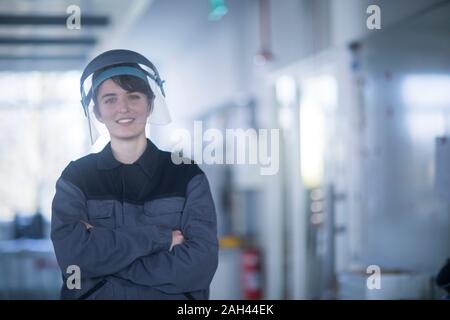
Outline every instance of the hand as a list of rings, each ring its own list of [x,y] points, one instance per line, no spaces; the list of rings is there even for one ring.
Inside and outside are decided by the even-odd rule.
[[[172,233],[172,243],[170,248],[169,251],[172,251],[172,249],[175,245],[182,244],[184,240],[184,237],[180,230],[173,230]]]
[[[82,220],[79,221],[81,222],[85,225],[87,230],[90,230],[88,229],[93,228],[93,226],[86,222]]]

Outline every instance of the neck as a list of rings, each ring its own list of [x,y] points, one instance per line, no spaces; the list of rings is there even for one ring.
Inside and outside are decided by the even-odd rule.
[[[132,139],[118,139],[111,137],[111,146],[112,152],[115,158],[120,162],[126,164],[131,164],[138,160],[143,153],[146,149],[147,145],[147,140],[144,133],[141,135]]]

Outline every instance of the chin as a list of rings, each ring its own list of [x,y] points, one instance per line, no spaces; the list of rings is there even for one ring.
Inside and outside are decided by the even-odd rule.
[[[110,136],[115,138],[117,139],[128,140],[137,138],[142,135],[146,136],[145,135],[145,131],[140,131],[136,132],[120,132],[110,133]]]

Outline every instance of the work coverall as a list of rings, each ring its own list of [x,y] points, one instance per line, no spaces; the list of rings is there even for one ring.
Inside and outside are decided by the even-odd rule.
[[[218,264],[217,222],[215,208],[206,176],[198,166],[191,162],[176,165],[171,159],[171,154],[160,150],[147,138],[147,147],[141,157],[133,164],[122,164],[114,158],[110,143],[100,152],[91,154],[72,162],[65,168],[56,184],[56,192],[52,205],[52,215],[51,236],[57,260],[62,272],[63,284],[61,291],[61,299],[209,299],[209,287]],[[181,230],[185,239],[183,243],[175,246],[169,251],[172,240],[172,230]],[[72,270],[69,266],[79,267],[81,278],[81,289],[66,284],[74,281]],[[88,229],[82,221],[92,224],[93,228]]]

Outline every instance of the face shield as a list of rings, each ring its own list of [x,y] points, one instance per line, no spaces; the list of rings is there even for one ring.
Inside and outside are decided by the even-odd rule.
[[[127,50],[112,50],[101,54],[91,61],[86,67],[80,79],[80,85],[81,101],[85,115],[87,119],[91,144],[93,144],[98,140],[110,140],[107,125],[110,125],[109,129],[121,127],[120,129],[127,130],[127,127],[132,128],[138,126],[145,126],[145,131],[148,136],[150,125],[165,125],[171,122],[170,114],[165,101],[165,94],[162,81],[157,70],[150,61],[143,56],[135,52]],[[95,100],[95,95],[99,90],[102,84],[107,80],[119,76],[128,76],[143,80],[150,90],[148,91],[147,102],[144,109],[142,106],[142,102],[138,103],[131,101],[120,101],[123,114],[116,111],[110,117],[109,122],[104,119],[108,117],[105,113],[113,109],[114,104],[109,103],[108,107],[100,107],[98,101],[99,96]],[[129,121],[128,118],[132,119],[132,123],[122,122],[123,121]]]

